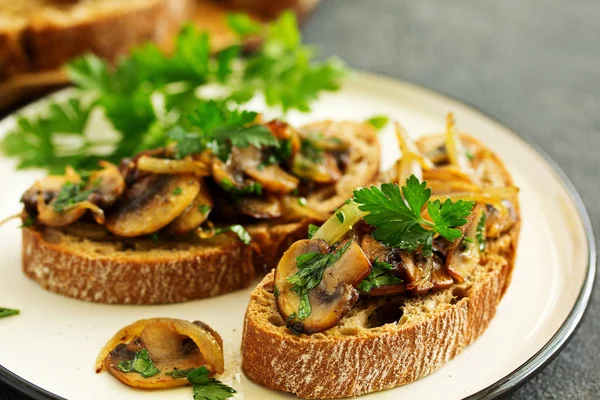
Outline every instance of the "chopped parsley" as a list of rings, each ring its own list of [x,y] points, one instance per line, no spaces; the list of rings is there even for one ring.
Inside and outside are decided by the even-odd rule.
[[[118,364],[117,364],[116,368],[125,373],[136,372],[143,376],[144,378],[148,378],[156,375],[162,372],[154,364],[150,358],[146,349],[142,349],[136,353],[133,359],[124,361]]]
[[[27,228],[31,227],[36,224],[36,219],[34,216],[28,215],[27,216],[20,226],[19,228]]]
[[[280,293],[279,288],[276,286],[274,286],[273,293],[275,298],[277,299],[279,297]]]
[[[62,212],[78,203],[88,200],[89,195],[93,193],[94,189],[84,190],[84,183],[78,183],[66,182],[61,188],[52,204],[53,207],[56,212]]]
[[[307,199],[304,197],[299,197],[297,200],[299,205],[303,207],[305,207],[307,204]]]
[[[3,318],[11,316],[20,314],[20,311],[16,309],[13,309],[0,307],[0,318]]]
[[[475,202],[459,200],[453,203],[449,198],[443,204],[438,200],[433,202],[429,201],[432,189],[426,188],[426,182],[420,183],[416,176],[412,175],[406,180],[406,185],[401,188],[396,184],[384,183],[380,187],[363,188],[354,191],[354,197],[359,206],[359,210],[370,212],[364,218],[367,223],[375,228],[372,235],[377,240],[389,246],[414,251],[421,246],[423,255],[431,257],[433,236],[438,234],[450,241],[456,240],[462,236],[462,232],[456,228],[467,223],[467,218],[470,214]],[[432,221],[425,220],[421,215],[421,210],[426,206]]]
[[[473,161],[475,157],[475,156],[471,151],[467,150],[466,149],[466,153],[465,153],[467,158],[471,161]]]
[[[182,191],[181,187],[176,187],[173,191],[172,193],[175,195],[179,195],[182,194],[183,191]]]
[[[389,117],[382,115],[378,115],[370,118],[365,121],[365,123],[369,124],[375,128],[378,131],[382,130],[388,123],[389,121]]]
[[[365,293],[369,292],[374,289],[382,286],[398,284],[403,282],[403,280],[395,276],[392,272],[394,268],[390,263],[378,261],[377,258],[373,263],[372,269],[370,273],[358,286],[359,290]]]
[[[257,182],[252,182],[248,184],[241,188],[237,187],[233,182],[226,178],[219,182],[219,186],[224,190],[229,193],[235,196],[256,195],[262,195],[262,185]]]
[[[198,209],[202,214],[206,215],[212,209],[211,206],[204,204],[200,204],[199,206],[198,204]]]
[[[308,227],[308,238],[311,239],[319,228],[319,227],[313,224],[309,224]]]
[[[336,251],[332,253],[323,254],[316,252],[311,252],[303,254],[296,258],[296,263],[298,271],[293,275],[287,278],[287,281],[292,284],[291,290],[298,294],[300,301],[299,309],[295,317],[296,319],[303,320],[310,316],[312,310],[308,295],[309,291],[320,283],[325,269],[337,261],[344,253],[350,245],[352,241],[349,241]]]
[[[244,244],[248,245],[251,243],[252,239],[249,233],[245,229],[242,225],[236,224],[223,228],[219,228],[215,230],[215,234],[221,234],[227,232],[231,232],[235,234]]]
[[[183,370],[175,370],[165,373],[176,379],[186,378],[192,385],[194,396],[194,400],[224,400],[232,397],[236,392],[234,389],[213,378],[210,377],[210,371],[204,365],[196,369],[192,368]]]
[[[181,370],[177,369],[172,370],[174,371],[169,371],[164,374],[171,376],[175,379],[178,379],[187,378],[189,374],[195,370],[195,368],[192,368],[188,369]]]
[[[479,249],[482,253],[484,251],[486,247],[486,243],[485,238],[486,240],[485,232],[486,214],[484,213],[483,212],[478,223],[476,231],[476,235],[478,242]]]
[[[345,219],[345,216],[343,211],[339,211],[335,213],[336,217],[340,223],[344,223]]]

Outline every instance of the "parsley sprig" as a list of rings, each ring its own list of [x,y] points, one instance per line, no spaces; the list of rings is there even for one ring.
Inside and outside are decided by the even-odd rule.
[[[222,151],[220,144],[239,140],[263,142],[267,139],[263,128],[227,120],[227,124],[211,130],[213,137],[197,140],[197,132],[188,130],[186,115],[198,109],[206,100],[198,99],[198,88],[208,85],[220,85],[226,93],[216,101],[231,104],[232,109],[248,101],[257,93],[263,94],[268,105],[286,111],[290,109],[308,111],[310,104],[321,92],[337,90],[345,73],[344,68],[336,61],[314,62],[315,51],[303,44],[293,13],[286,13],[266,27],[252,21],[248,16],[237,14],[229,17],[229,25],[242,39],[252,35],[262,38],[264,44],[256,53],[244,58],[238,43],[212,55],[209,35],[190,25],[183,28],[177,37],[174,51],[166,56],[153,43],[136,48],[129,57],[125,57],[114,67],[93,55],[86,55],[70,63],[67,68],[71,81],[80,91],[63,101],[51,103],[46,111],[39,115],[18,117],[17,126],[3,140],[0,146],[4,153],[19,160],[18,168],[41,167],[60,174],[68,164],[77,169],[95,168],[100,158],[116,163],[143,150],[164,146],[169,140],[168,132],[175,126],[182,125],[183,132],[189,134],[184,149],[196,141],[201,148],[216,139],[219,145],[217,151]],[[96,111],[103,116],[115,130],[114,134],[95,137],[87,127]],[[79,99],[86,97],[92,100],[85,102]]]
[[[384,183],[380,187],[363,188],[354,191],[354,200],[360,205],[359,209],[369,213],[364,218],[367,223],[375,228],[372,236],[386,245],[413,251],[422,246],[422,254],[429,257],[432,253],[432,243],[434,236],[438,234],[450,241],[460,238],[462,233],[458,227],[467,223],[467,218],[470,214],[475,202],[459,200],[453,203],[449,198],[443,203],[439,200],[430,202],[431,190],[426,187],[426,182],[421,182],[413,175],[406,180],[406,185],[401,188],[396,184]],[[424,219],[421,214],[425,206],[432,221]]]
[[[375,260],[373,263],[371,273],[358,285],[358,289],[362,292],[366,293],[376,288],[387,285],[392,285],[401,283],[404,281],[391,273],[394,269],[392,265],[386,262]]]
[[[348,241],[335,252],[326,254],[315,252],[311,252],[301,255],[295,259],[298,271],[293,275],[287,278],[287,281],[292,284],[291,290],[298,294],[300,301],[299,309],[292,319],[305,320],[312,312],[312,308],[308,296],[308,292],[319,284],[322,280],[324,271],[339,259],[344,253],[350,245],[352,241]]]

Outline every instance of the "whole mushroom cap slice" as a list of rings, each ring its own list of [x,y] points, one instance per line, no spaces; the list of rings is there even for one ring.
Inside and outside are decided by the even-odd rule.
[[[330,250],[323,240],[301,240],[294,243],[284,254],[277,267],[275,274],[275,283],[279,293],[276,300],[278,309],[284,320],[288,321],[288,326],[297,331],[309,333],[322,332],[335,326],[352,308],[358,299],[359,293],[354,287],[371,272],[371,264],[356,242],[352,241],[338,260],[324,270],[321,282],[307,293],[312,309],[310,316],[302,320],[290,318],[297,313],[300,305],[300,299],[297,293],[292,290],[292,285],[287,278],[294,275],[298,270],[296,260],[299,256],[312,252],[324,254]]]
[[[199,179],[200,189],[198,193],[191,204],[186,208],[182,214],[169,224],[167,228],[169,232],[176,234],[184,234],[198,227],[207,220],[213,205],[213,200],[207,185],[202,179]]]
[[[211,371],[211,375],[224,372],[224,365],[222,341],[221,337],[207,325],[199,321],[192,323],[178,319],[164,318],[152,318],[138,321],[120,330],[102,349],[96,361],[96,373],[106,370],[123,383],[131,387],[143,389],[161,389],[187,385],[188,381],[184,376],[180,378],[167,374],[175,370],[195,369],[204,366]],[[119,363],[130,360],[142,349],[146,349],[150,359],[161,372],[146,379],[137,372],[123,372],[117,367]]]
[[[153,233],[164,227],[184,212],[187,207],[192,203],[199,192],[200,186],[197,178],[191,175],[150,175],[134,183],[123,195],[123,202],[115,207],[106,220],[106,228],[115,235],[125,237],[134,237]]]

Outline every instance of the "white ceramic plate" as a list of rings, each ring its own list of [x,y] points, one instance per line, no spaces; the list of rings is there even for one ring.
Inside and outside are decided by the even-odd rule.
[[[441,131],[447,111],[455,112],[459,129],[473,135],[499,154],[507,165],[521,191],[520,197],[523,223],[517,260],[511,284],[489,328],[478,340],[436,373],[406,386],[365,396],[373,400],[405,398],[415,399],[481,397],[494,397],[514,387],[551,358],[572,334],[582,315],[590,295],[595,265],[592,233],[587,215],[577,195],[562,173],[542,154],[501,124],[462,104],[427,90],[403,82],[366,74],[358,74],[338,93],[324,96],[314,105],[312,114],[292,114],[288,117],[293,124],[328,118],[362,120],[377,114],[384,114],[400,121],[412,136]],[[163,306],[115,306],[87,303],[44,291],[23,275],[20,269],[20,232],[15,221],[0,229],[0,306],[21,309],[22,315],[0,320],[0,378],[38,398],[97,399],[192,399],[191,388],[152,392],[137,391],[126,387],[107,374],[94,374],[94,362],[99,350],[118,329],[138,319],[161,316],[205,321],[221,333],[225,342],[227,372],[222,379],[238,390],[238,399],[292,398],[254,385],[241,374],[239,353],[243,316],[251,288],[217,298]],[[0,159],[0,173],[3,193],[0,197],[0,215],[7,216],[20,211],[19,196],[42,172],[15,172],[13,160]],[[382,131],[383,167],[388,167],[399,155],[391,126]],[[15,120],[11,116],[0,123],[0,135],[13,128]],[[27,107],[31,111],[43,108],[47,99]],[[258,99],[252,107],[263,107]]]

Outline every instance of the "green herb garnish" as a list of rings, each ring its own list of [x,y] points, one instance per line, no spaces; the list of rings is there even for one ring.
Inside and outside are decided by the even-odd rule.
[[[486,243],[485,238],[486,240],[485,232],[486,214],[482,213],[476,229],[476,238],[477,236],[479,250],[482,252],[484,251],[486,247]]]
[[[233,182],[226,178],[219,182],[219,186],[224,190],[229,193],[235,196],[256,195],[262,195],[262,185],[257,182],[252,182],[248,184],[241,188],[237,187]]]
[[[179,195],[182,194],[183,190],[182,191],[181,187],[176,187],[173,191],[172,193],[175,195]]]
[[[18,227],[21,228],[27,228],[31,227],[36,224],[36,219],[34,216],[28,215],[27,216],[20,226]]]
[[[53,207],[56,212],[62,212],[78,203],[88,200],[89,195],[93,193],[93,189],[84,190],[84,183],[78,183],[66,182],[61,188],[52,204]]]
[[[211,209],[211,206],[203,204],[202,204],[198,206],[198,210],[203,214],[207,214]]]
[[[195,370],[195,368],[192,368],[188,369],[181,370],[177,369],[172,370],[174,371],[169,371],[164,374],[171,376],[175,379],[178,379],[187,378],[189,374]]]
[[[0,307],[0,318],[3,318],[11,316],[20,314],[20,311],[16,309],[13,309]]]
[[[292,284],[291,290],[297,293],[300,298],[300,302],[299,309],[295,319],[303,320],[310,316],[312,310],[308,295],[309,291],[320,283],[325,269],[337,261],[344,253],[350,245],[352,241],[349,241],[336,251],[332,253],[323,254],[316,252],[312,252],[301,255],[295,259],[298,271],[293,275],[287,278],[287,281]]]
[[[336,217],[340,223],[344,223],[345,219],[345,215],[344,215],[343,211],[339,211],[335,213]]]
[[[148,378],[156,375],[161,372],[154,364],[150,358],[146,349],[142,349],[136,353],[133,359],[121,362],[122,363],[117,364],[116,368],[123,372],[127,373],[132,372],[136,372],[143,376],[144,378]]]
[[[382,286],[398,284],[404,281],[391,273],[394,269],[392,265],[386,262],[381,262],[376,259],[373,263],[371,272],[358,286],[359,290],[365,293],[369,292],[374,289]]]
[[[194,400],[224,400],[232,397],[236,392],[234,389],[213,378],[209,377],[210,372],[206,367],[202,366],[188,374],[187,379],[193,386]]]
[[[299,197],[297,200],[299,205],[303,207],[305,207],[307,204],[307,199],[304,197]]]
[[[242,38],[256,34],[263,39],[264,45],[250,57],[241,57],[241,45],[233,45],[215,54],[211,54],[210,37],[192,25],[185,26],[177,36],[174,51],[167,55],[160,51],[156,45],[148,44],[138,47],[114,66],[94,55],[85,55],[68,64],[67,69],[71,82],[93,101],[81,102],[76,94],[63,102],[51,104],[44,116],[19,117],[16,128],[5,137],[1,147],[6,154],[19,160],[18,168],[43,167],[55,173],[62,172],[67,164],[77,168],[95,168],[99,159],[105,159],[114,163],[146,149],[164,146],[168,141],[167,133],[176,125],[183,124],[184,132],[188,124],[182,116],[194,111],[202,101],[196,97],[197,87],[212,84],[222,85],[226,94],[218,102],[238,104],[248,101],[257,93],[263,93],[269,106],[308,111],[310,102],[318,97],[319,93],[338,89],[346,71],[336,61],[314,62],[314,49],[303,45],[294,15],[289,11],[265,28],[251,20],[248,16],[238,14],[228,17],[229,26]],[[96,138],[86,134],[89,118],[94,109],[101,112],[117,132],[109,137]]]
[[[319,227],[313,224],[309,224],[308,227],[308,239],[312,239],[312,238],[316,232],[319,228]]]
[[[388,123],[389,121],[389,117],[381,115],[377,115],[379,116],[374,116],[366,120],[365,123],[372,125],[377,131],[379,131],[385,127]]]
[[[359,210],[370,212],[364,218],[367,223],[374,227],[373,237],[386,245],[413,251],[422,245],[422,253],[426,256],[431,256],[433,238],[436,233],[450,241],[456,240],[462,236],[462,232],[456,228],[467,223],[467,218],[470,214],[475,202],[459,200],[453,203],[449,198],[443,204],[438,200],[430,202],[431,189],[426,188],[426,182],[421,183],[413,174],[401,189],[397,184],[387,183],[382,184],[380,189],[376,187],[358,189],[354,191],[354,197],[359,206]],[[421,211],[425,205],[433,222],[426,220],[421,216]]]
[[[183,370],[174,370],[165,373],[177,379],[187,378],[192,385],[194,396],[194,400],[224,400],[233,396],[236,392],[234,389],[213,378],[210,377],[210,371],[204,365],[196,369],[192,368]]]
[[[237,224],[222,228],[219,228],[215,230],[215,234],[221,234],[229,231],[235,233],[242,242],[247,245],[251,243],[252,239],[250,235],[245,229],[242,225]]]

